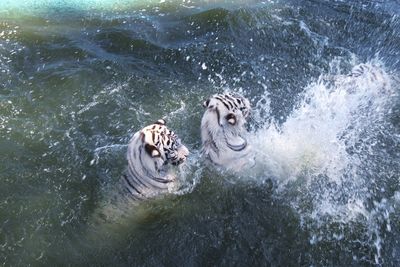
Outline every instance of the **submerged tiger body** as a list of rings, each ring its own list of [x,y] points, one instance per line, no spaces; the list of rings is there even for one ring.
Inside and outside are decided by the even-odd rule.
[[[215,164],[233,171],[241,171],[245,166],[250,166],[254,163],[250,146],[248,144],[246,137],[247,132],[244,125],[250,112],[250,105],[249,100],[240,95],[231,93],[226,93],[222,94],[215,94],[202,104],[206,109],[201,122],[202,154]]]
[[[183,145],[178,137],[174,132],[169,130],[165,124],[165,120],[158,120],[157,122],[144,128],[133,135],[128,145],[127,157],[128,165],[127,171],[122,177],[123,186],[135,200],[141,200],[167,192],[171,189],[172,184],[176,181],[176,177],[170,170],[169,165],[178,165],[184,162],[189,154],[188,149]]]
[[[89,240],[96,242],[101,238],[110,242],[110,233],[120,232],[121,228],[130,229],[132,226],[132,220],[146,215],[138,204],[145,200],[154,199],[177,189],[179,184],[179,180],[176,175],[175,170],[171,165],[179,165],[186,161],[189,154],[188,150],[181,142],[178,136],[172,131],[168,129],[164,120],[158,120],[157,122],[143,128],[134,134],[128,144],[127,153],[127,168],[121,178],[107,194],[104,200],[92,214],[88,236]]]
[[[353,67],[350,73],[344,77],[342,76],[337,79],[337,83],[349,89],[349,93],[353,93],[359,90],[363,90],[363,88],[367,88],[373,92],[380,94],[384,94],[391,93],[392,89],[390,83],[391,79],[387,73],[383,69],[378,66],[364,63],[365,64],[359,64]]]

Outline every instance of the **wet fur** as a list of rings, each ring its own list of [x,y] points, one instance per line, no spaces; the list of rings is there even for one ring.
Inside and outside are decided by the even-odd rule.
[[[250,102],[245,98],[237,94],[226,93],[224,94],[215,94],[202,104],[206,109],[202,118],[201,125],[202,151],[203,155],[212,162],[217,165],[233,171],[238,171],[247,166],[252,164],[252,154],[251,149],[247,141],[246,136],[247,132],[244,126],[247,117],[250,111]]]
[[[128,165],[126,173],[122,176],[122,181],[126,188],[134,199],[141,200],[163,193],[168,192],[176,178],[173,173],[169,171],[169,165],[178,165],[185,161],[189,153],[188,149],[184,145],[180,143],[178,136],[167,128],[163,120],[159,120],[158,122],[146,127],[134,134],[128,145],[127,157]]]

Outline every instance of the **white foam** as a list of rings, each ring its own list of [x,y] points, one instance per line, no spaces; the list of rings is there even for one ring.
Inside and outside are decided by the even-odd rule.
[[[357,159],[351,156],[346,150],[355,143],[374,121],[380,121],[384,115],[383,111],[393,92],[389,75],[380,67],[370,64],[363,64],[364,73],[352,76],[342,75],[322,75],[317,81],[310,84],[305,90],[301,101],[283,124],[279,125],[273,122],[267,126],[251,134],[250,140],[258,156],[259,165],[263,165],[267,172],[283,182],[295,179],[304,171],[315,175],[323,174],[333,181],[340,183],[342,178],[343,171],[357,165]],[[356,71],[357,67],[352,71]]]
[[[376,199],[369,186],[370,178],[374,179],[377,174],[369,167],[368,163],[381,165],[381,162],[376,162],[374,146],[379,143],[379,134],[390,135],[385,129],[388,125],[388,115],[398,91],[398,85],[378,62],[356,65],[351,71],[352,75],[321,75],[317,81],[311,83],[306,87],[298,105],[284,123],[279,124],[269,118],[265,119],[267,126],[250,134],[250,142],[257,156],[258,166],[268,176],[275,178],[280,192],[285,193],[285,201],[289,202],[298,212],[302,220],[311,231],[310,243],[315,244],[324,239],[331,238],[332,233],[326,233],[326,225],[334,222],[344,225],[349,225],[353,222],[362,222],[366,240],[361,240],[375,249],[375,264],[381,263],[382,236],[381,225],[386,225],[387,232],[391,230],[390,221],[390,208],[385,199],[369,205],[371,198]],[[380,160],[385,161],[385,150],[380,150]],[[343,232],[338,231],[333,237],[343,236]],[[291,194],[293,186],[299,195]],[[398,192],[392,197],[399,200]],[[270,107],[262,107],[268,111]]]

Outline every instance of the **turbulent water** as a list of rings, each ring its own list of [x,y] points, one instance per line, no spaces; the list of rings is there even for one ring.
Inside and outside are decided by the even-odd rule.
[[[395,1],[205,1],[43,1],[0,1],[0,264],[6,266],[69,265],[200,266],[206,265],[239,266],[263,265],[270,266],[400,266],[400,5]],[[127,143],[134,132],[163,116],[191,151],[190,161],[182,168],[179,190],[166,196],[134,207],[121,207],[121,212],[113,222],[103,220],[101,212],[126,166],[125,157]],[[200,157],[200,122],[203,111],[201,104],[209,95],[223,91],[238,92],[250,99],[253,109],[248,125],[249,139],[257,159],[257,167],[242,174],[228,173],[207,164]],[[370,74],[352,79],[346,75],[361,62],[383,74],[377,78]]]

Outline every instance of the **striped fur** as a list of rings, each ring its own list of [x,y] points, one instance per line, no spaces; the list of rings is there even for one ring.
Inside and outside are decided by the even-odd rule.
[[[324,79],[328,81],[333,80],[334,84],[338,87],[345,87],[349,94],[359,93],[360,88],[362,90],[368,87],[368,90],[377,94],[392,94],[391,79],[387,73],[379,66],[368,63],[363,63],[357,65],[352,68],[351,72],[347,75],[339,75],[324,77]]]
[[[390,79],[387,73],[381,68],[377,66],[370,64],[361,64],[354,66],[349,77],[354,78],[363,79],[364,83],[370,86],[374,86],[376,90],[377,88],[379,93],[390,93],[391,89]]]
[[[216,94],[202,104],[206,109],[201,122],[202,152],[204,156],[217,165],[221,166],[234,171],[238,171],[247,165],[252,161],[251,151],[246,139],[246,131],[244,125],[250,112],[250,104],[248,100],[241,95],[228,93]]]
[[[163,193],[168,192],[168,189],[176,178],[168,171],[168,164],[179,165],[185,161],[189,153],[188,149],[183,145],[177,135],[168,129],[164,120],[160,120],[155,123],[144,128],[134,134],[128,145],[127,157],[128,163],[128,168],[126,173],[122,178],[124,185],[134,199],[141,200]]]

